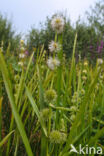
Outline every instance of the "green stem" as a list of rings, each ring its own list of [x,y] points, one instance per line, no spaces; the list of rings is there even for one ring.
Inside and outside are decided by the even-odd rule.
[[[0,99],[0,142],[2,139],[2,96]],[[0,147],[0,156],[2,156],[2,149]]]

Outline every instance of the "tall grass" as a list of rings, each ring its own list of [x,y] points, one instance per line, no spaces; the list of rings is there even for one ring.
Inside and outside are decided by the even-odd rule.
[[[38,49],[37,54],[34,62],[32,61],[34,53],[26,61],[26,66],[16,71],[17,68],[9,68],[8,62],[6,62],[6,58],[0,49],[0,68],[2,75],[2,88],[5,84],[6,97],[8,96],[9,103],[5,99],[4,94],[1,94],[1,99],[3,96],[3,100],[4,101],[0,100],[0,148],[2,145],[2,149],[0,149],[0,156],[5,155],[9,156],[14,155],[18,155],[22,156],[27,154],[29,156],[35,155],[48,156],[64,156],[75,155],[74,153],[70,153],[70,144],[74,144],[77,150],[79,144],[86,145],[94,146],[95,147],[100,146],[104,149],[103,143],[104,129],[104,117],[103,113],[104,107],[104,65],[97,62],[96,66],[90,65],[88,61],[79,59],[79,60],[76,64],[75,55],[75,49],[77,45],[77,36],[76,34],[73,48],[73,52],[72,59],[68,60],[63,56],[63,52],[62,47],[58,55],[60,62],[60,66],[54,70],[50,70],[48,67],[44,56],[45,52],[43,46],[40,53]],[[3,128],[2,119],[3,114],[2,109],[5,101],[9,109],[9,104],[11,109],[9,128],[7,131],[7,135],[3,138],[2,131]],[[62,36],[54,38],[62,44]],[[9,74],[13,72],[12,78]]]

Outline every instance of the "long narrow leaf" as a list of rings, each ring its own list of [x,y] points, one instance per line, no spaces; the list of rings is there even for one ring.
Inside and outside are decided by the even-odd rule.
[[[24,129],[24,127],[18,112],[17,109],[14,99],[13,92],[11,86],[12,86],[11,83],[8,72],[8,69],[7,69],[5,61],[2,53],[0,49],[0,67],[2,74],[5,86],[8,96],[11,106],[15,120],[19,131],[22,138],[27,152],[29,156],[32,156],[33,155],[31,149],[26,133]]]
[[[14,130],[11,132],[5,137],[3,139],[0,143],[0,147],[4,145],[2,144],[6,144],[5,143],[13,132],[14,132]]]
[[[33,109],[37,116],[40,122],[43,129],[45,135],[47,136],[47,132],[43,121],[40,116],[40,113],[36,104],[28,88],[26,86],[26,94],[33,108]]]

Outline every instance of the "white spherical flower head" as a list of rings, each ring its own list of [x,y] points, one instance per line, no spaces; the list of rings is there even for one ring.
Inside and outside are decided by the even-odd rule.
[[[21,59],[25,58],[25,54],[21,53],[20,55],[19,53],[19,58],[23,58]]]
[[[98,66],[99,65],[103,64],[103,59],[99,58],[100,59],[97,59]]]
[[[56,52],[61,50],[61,45],[58,43],[54,41],[51,41],[49,45],[49,48],[50,52]]]
[[[58,34],[62,33],[64,26],[65,22],[63,18],[63,17],[58,15],[58,16],[53,17],[52,21],[51,22],[52,29],[58,33]]]
[[[23,66],[23,62],[18,62],[19,67],[20,66]]]
[[[60,65],[60,61],[56,58],[54,58],[50,57],[47,61],[47,64],[50,69],[53,70],[59,66]]]

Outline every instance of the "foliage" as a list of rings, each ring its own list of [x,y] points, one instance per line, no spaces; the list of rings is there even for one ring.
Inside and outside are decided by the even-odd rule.
[[[1,144],[5,139],[5,135],[10,137],[6,137],[8,141],[2,146],[1,155],[26,155],[26,150],[28,155],[41,155],[60,156],[72,154],[74,153],[69,153],[71,143],[77,148],[79,144],[93,146],[95,147],[99,145],[100,147],[104,148],[103,145],[104,123],[103,121],[104,117],[103,113],[104,105],[104,97],[103,93],[104,89],[104,70],[103,72],[104,65],[102,60],[97,60],[96,66],[92,67],[87,60],[81,60],[81,58],[78,58],[78,62],[75,62],[75,51],[78,39],[76,34],[73,49],[72,59],[67,61],[63,55],[63,50],[61,49],[58,53],[58,57],[61,63],[59,67],[51,71],[47,66],[44,56],[44,49],[42,48],[41,52],[37,50],[38,54],[33,62],[32,57],[33,59],[34,52],[29,58],[25,58],[23,66],[19,68],[13,68],[13,64],[11,63],[12,68],[9,68],[9,64],[4,61],[8,57],[3,55],[0,51],[0,59],[1,61],[0,68],[2,72],[3,80],[2,84],[5,84],[7,95],[8,93],[9,103],[3,99],[2,108],[4,107],[4,103],[6,102],[8,109],[10,103],[11,107],[11,114],[9,111],[9,128],[4,136],[0,130],[2,139]],[[0,110],[1,116],[3,116],[2,109]],[[58,38],[61,42],[62,35]],[[1,123],[1,131],[4,127]],[[11,78],[9,73],[13,73]],[[53,96],[54,100],[51,100]],[[47,96],[49,97],[47,101]],[[23,142],[25,146],[24,149]]]
[[[65,20],[65,25],[63,35],[63,51],[67,58],[71,57],[74,38],[75,33],[77,32],[78,36],[78,40],[76,49],[77,53],[76,59],[80,53],[82,58],[86,58],[93,63],[94,63],[97,58],[100,57],[100,58],[103,57],[104,43],[104,36],[103,38],[104,28],[103,21],[104,15],[103,10],[104,12],[104,6],[103,1],[98,1],[93,8],[90,8],[89,12],[86,12],[85,17],[87,17],[87,20],[83,22],[80,18],[75,24],[75,26],[72,25],[70,20],[67,17],[67,16],[61,13]],[[38,47],[44,45],[45,49],[47,52],[47,54],[49,54],[49,50],[48,46],[50,41],[53,40],[55,35],[52,29],[51,24],[51,22],[52,18],[57,14],[55,14],[50,18],[47,17],[45,24],[41,25],[40,31],[32,27],[31,31],[28,34],[27,42],[28,44],[29,50],[31,51],[33,50],[32,47]]]
[[[13,48],[18,48],[18,53],[11,53],[12,49],[8,47],[5,54],[2,46],[0,49],[0,147],[0,156],[4,155],[7,156],[21,156],[26,155],[30,156],[34,155],[47,156],[62,156],[77,155],[74,153],[70,153],[71,145],[74,145],[78,149],[79,145],[94,147],[98,147],[98,146],[104,150],[104,112],[103,114],[104,106],[104,60],[98,57],[103,57],[103,42],[102,33],[96,30],[92,23],[90,26],[77,20],[76,27],[72,27],[69,20],[68,20],[63,16],[65,22],[65,26],[62,34],[58,34],[51,27],[51,19],[47,18],[45,27],[40,30],[32,29],[28,37],[27,45],[22,39],[18,45]],[[59,43],[52,46],[61,45],[59,49],[55,51],[49,51],[48,47],[51,40],[54,40],[54,43]],[[7,41],[8,37],[4,39],[4,49],[8,46],[9,42]],[[11,36],[10,42],[12,43],[12,38],[14,41],[13,31]],[[31,55],[25,50],[34,51]],[[94,67],[90,62],[94,61]],[[6,46],[6,40],[8,44]]]
[[[98,3],[97,1],[93,7],[90,7],[90,11],[88,12],[89,11],[86,12],[88,21],[89,21],[89,24],[93,26],[97,32],[98,33],[103,33],[104,31],[104,1],[103,0],[99,0]]]
[[[20,35],[15,35],[15,32],[12,28],[12,23],[6,18],[1,15],[0,16],[0,46],[4,48],[5,51],[9,45],[12,52],[13,51],[17,49],[15,48],[18,48],[20,37]]]

